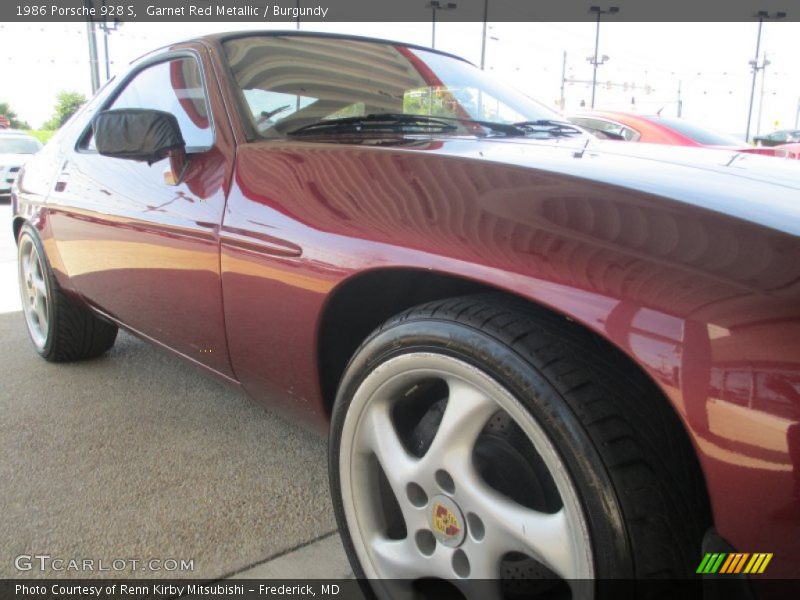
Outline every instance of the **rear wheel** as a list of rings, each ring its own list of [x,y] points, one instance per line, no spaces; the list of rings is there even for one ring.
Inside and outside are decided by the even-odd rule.
[[[95,315],[91,310],[72,299],[60,288],[50,267],[43,247],[36,231],[31,225],[24,224],[18,238],[18,277],[24,316],[30,337],[37,352],[48,361],[60,362],[97,357],[113,346],[117,333],[117,327]]]
[[[468,297],[420,306],[389,321],[362,345],[345,372],[333,412],[330,469],[334,505],[345,548],[358,577],[369,578],[379,596],[441,595],[442,580],[468,597],[592,597],[592,578],[679,577],[692,575],[708,519],[702,480],[685,433],[663,398],[657,397],[652,384],[619,357],[569,322],[491,297]],[[387,586],[388,579],[404,580],[404,584]]]

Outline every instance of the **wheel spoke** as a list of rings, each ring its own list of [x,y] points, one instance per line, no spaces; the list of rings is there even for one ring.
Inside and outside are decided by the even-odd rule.
[[[412,579],[424,576],[420,571],[425,562],[422,556],[414,545],[414,540],[410,537],[399,540],[394,540],[382,537],[374,537],[371,543],[371,554],[383,578],[398,579]]]
[[[37,253],[32,246],[30,252],[28,256],[27,266],[29,275],[32,276],[35,272],[37,261],[38,263],[37,257]]]
[[[564,509],[552,514],[544,513],[523,507],[490,487],[477,477],[470,477],[463,480],[459,491],[463,500],[463,508],[478,513],[483,520],[486,530],[486,537],[483,543],[485,552],[488,556],[499,557],[506,553],[514,551],[523,553],[537,560],[564,579],[580,578],[573,553],[572,536]]]
[[[407,451],[397,434],[390,415],[388,404],[384,403],[377,404],[370,408],[361,429],[364,435],[364,443],[376,456],[393,488],[397,486],[402,488],[409,480],[416,469],[418,461]]]
[[[45,301],[44,297],[37,294],[36,299],[35,297],[33,308],[36,315],[41,333],[44,334],[47,328],[47,313]]]
[[[34,272],[31,279],[33,287],[39,295],[46,298],[46,286],[44,280]]]
[[[30,281],[30,265],[29,256],[20,260],[20,265],[22,269],[22,278],[26,284]]]
[[[472,449],[478,436],[491,416],[498,410],[496,403],[476,388],[454,377],[448,379],[449,394],[445,410],[431,446],[423,459],[425,463],[425,471],[429,472],[442,465],[457,471],[471,467]]]
[[[408,452],[397,434],[386,404],[379,404],[370,408],[362,427],[365,446],[374,453],[385,475],[400,508],[408,531],[412,531],[425,526],[427,522],[427,506],[414,506],[407,499],[407,485],[417,479],[419,461]]]

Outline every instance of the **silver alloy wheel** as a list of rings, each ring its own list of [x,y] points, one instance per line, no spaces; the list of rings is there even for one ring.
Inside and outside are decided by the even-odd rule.
[[[33,342],[38,349],[42,350],[46,344],[49,327],[49,299],[44,266],[40,255],[33,240],[26,234],[20,241],[18,267],[19,285],[23,309],[28,329]]]
[[[373,580],[435,578],[452,581],[468,597],[501,597],[499,567],[503,557],[515,552],[530,557],[567,582],[574,598],[587,595],[586,582],[595,573],[587,524],[574,486],[561,459],[542,428],[512,394],[486,373],[456,358],[436,353],[416,352],[398,356],[379,365],[362,382],[349,405],[342,431],[339,466],[343,506],[353,545],[366,576]],[[522,506],[488,484],[475,467],[475,444],[491,417],[505,411],[522,431],[541,458],[561,498],[561,507],[551,514]],[[440,378],[447,386],[447,402],[429,448],[420,458],[410,453],[394,426],[395,407],[421,382]],[[380,498],[374,475],[377,460],[405,521],[405,537],[399,540],[386,535],[385,501]],[[410,587],[388,590],[375,581],[380,596],[412,596]],[[436,521],[437,510],[454,524],[452,537]],[[488,580],[489,588],[463,584],[470,579]]]

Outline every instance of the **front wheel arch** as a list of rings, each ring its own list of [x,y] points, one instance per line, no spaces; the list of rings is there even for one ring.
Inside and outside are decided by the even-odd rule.
[[[444,323],[451,323],[466,314],[478,335],[483,327],[493,327],[498,337],[504,336],[496,329],[499,324],[510,329],[519,328],[519,321],[528,319],[544,332],[554,328],[560,334],[551,341],[571,348],[585,357],[595,353],[603,359],[589,364],[588,369],[612,369],[633,379],[660,403],[660,415],[669,420],[670,439],[674,437],[687,473],[686,480],[693,498],[682,507],[691,506],[692,531],[681,543],[682,550],[670,559],[669,568],[683,576],[692,572],[703,534],[711,521],[708,499],[703,480],[694,452],[682,426],[665,399],[652,381],[642,373],[631,369],[626,358],[620,352],[607,348],[606,344],[579,326],[558,316],[535,311],[522,302],[493,294],[484,294],[435,302],[409,310],[391,319],[370,336],[358,351],[348,367],[333,416],[330,466],[334,499],[341,504],[335,468],[338,458],[339,430],[345,417],[347,398],[358,381],[353,374],[365,371],[384,360],[379,355],[371,356],[375,347],[392,330],[403,330],[408,336],[383,348],[384,353],[402,353],[404,344],[414,339],[424,340],[425,332],[440,316]],[[669,543],[655,542],[652,533],[647,534],[651,543],[642,543],[644,534],[637,533],[636,549],[640,563],[633,574],[664,576],[659,566],[659,553],[669,552]],[[612,421],[605,426],[603,444],[625,444],[625,435],[613,431],[620,426]],[[623,476],[628,478],[626,489],[637,489],[634,479],[643,475],[635,465]],[[447,353],[460,346],[459,340],[452,333],[447,335]],[[489,360],[496,351],[486,346],[475,360]],[[415,319],[423,321],[415,333],[410,333]],[[626,577],[632,574],[616,568],[615,575]],[[636,519],[631,513],[637,509],[627,506],[627,517]],[[572,392],[581,394],[580,384]],[[581,419],[592,421],[585,413]],[[625,455],[623,446],[617,455]],[[676,476],[674,469],[668,477]],[[569,371],[564,377],[573,377]],[[337,517],[342,512],[338,506]],[[521,337],[518,342],[527,343]],[[676,511],[671,510],[674,519]],[[347,550],[352,554],[352,546]],[[601,568],[602,573],[609,570]]]

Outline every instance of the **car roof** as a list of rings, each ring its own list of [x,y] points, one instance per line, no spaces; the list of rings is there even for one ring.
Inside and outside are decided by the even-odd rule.
[[[131,61],[131,65],[143,58],[179,45],[194,42],[204,42],[214,44],[221,44],[234,39],[259,36],[268,37],[300,37],[347,40],[361,42],[394,45],[430,52],[460,60],[469,64],[474,64],[460,56],[429,47],[393,40],[347,34],[291,30],[243,30],[215,33],[197,37],[183,39],[155,49],[144,54]]]

